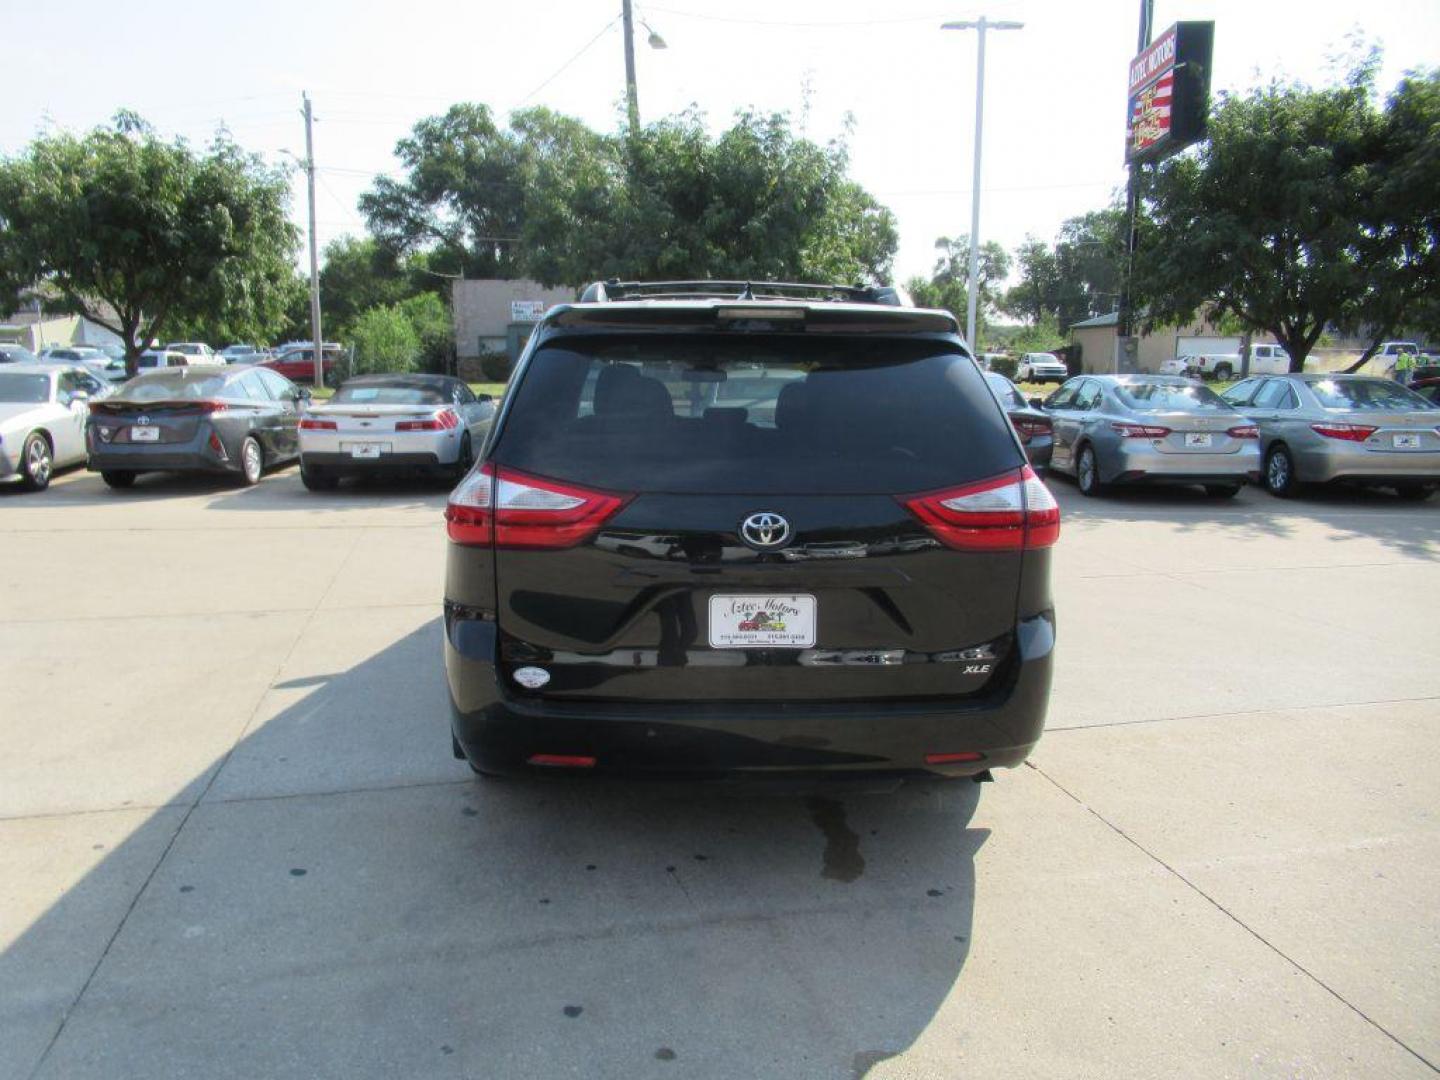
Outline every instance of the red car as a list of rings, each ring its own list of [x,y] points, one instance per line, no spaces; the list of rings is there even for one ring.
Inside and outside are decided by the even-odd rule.
[[[280,349],[275,355],[258,365],[268,368],[298,383],[314,383],[314,346],[291,346]],[[340,345],[327,343],[323,347],[323,370],[324,384],[328,386],[338,386],[337,366],[345,359],[345,351]]]

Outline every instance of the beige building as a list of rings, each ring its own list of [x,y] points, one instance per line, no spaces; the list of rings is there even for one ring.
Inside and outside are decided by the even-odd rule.
[[[1157,373],[1162,362],[1180,355],[1239,352],[1240,336],[1224,333],[1205,319],[1186,326],[1161,329],[1138,336],[1135,371]],[[1109,373],[1115,370],[1116,343],[1118,316],[1112,313],[1073,324],[1070,328],[1071,343],[1079,350],[1080,370],[1085,373]],[[1252,344],[1272,343],[1273,337],[1264,333],[1252,335]]]
[[[576,291],[568,287],[546,287],[537,282],[524,279],[454,280],[452,291],[456,356],[462,373],[469,377],[483,356],[497,354],[506,354],[512,364],[517,358],[535,324],[550,307],[575,300]]]

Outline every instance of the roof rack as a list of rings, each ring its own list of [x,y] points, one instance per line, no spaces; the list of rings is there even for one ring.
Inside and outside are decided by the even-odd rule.
[[[632,299],[669,299],[798,300],[805,299],[905,307],[914,307],[913,301],[902,288],[888,286],[821,284],[764,281],[694,280],[627,282],[612,279],[592,283],[581,290],[580,303],[601,303]]]

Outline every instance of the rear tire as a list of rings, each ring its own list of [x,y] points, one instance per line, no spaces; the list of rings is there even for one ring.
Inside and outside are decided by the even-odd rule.
[[[1233,369],[1231,365],[1227,363],[1222,363],[1217,365],[1214,371],[1214,379],[1217,381],[1227,381],[1233,376]]]
[[[1237,496],[1241,489],[1239,485],[1225,485],[1209,484],[1204,486],[1207,495],[1213,498],[1220,499],[1228,499]]]
[[[1266,489],[1275,497],[1288,498],[1295,494],[1297,485],[1295,477],[1293,457],[1287,447],[1281,444],[1272,447],[1266,456],[1263,476]]]
[[[1104,486],[1100,478],[1098,463],[1093,448],[1086,443],[1081,449],[1076,462],[1076,478],[1077,486],[1082,495],[1093,497],[1101,494]]]
[[[453,478],[457,481],[464,478],[474,463],[474,455],[471,435],[467,432],[462,437],[458,458],[452,473]]]
[[[47,437],[35,431],[24,441],[21,453],[21,485],[26,491],[37,492],[45,490],[49,485],[53,470],[53,452]]]
[[[338,487],[339,477],[318,466],[307,466],[302,462],[300,468],[301,480],[306,489],[313,492],[332,491]]]
[[[132,471],[107,470],[101,472],[101,477],[104,483],[113,489],[126,489],[133,486],[138,474]]]
[[[1431,486],[1419,484],[1399,485],[1395,488],[1397,496],[1402,500],[1418,502],[1428,499],[1433,493],[1435,489]]]
[[[247,487],[257,485],[263,473],[264,461],[263,451],[258,440],[251,436],[246,436],[241,446],[240,453],[240,478],[242,485]]]

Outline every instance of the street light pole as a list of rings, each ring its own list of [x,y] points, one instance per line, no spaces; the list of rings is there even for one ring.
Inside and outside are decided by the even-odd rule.
[[[633,32],[633,16],[631,0],[623,0],[622,9],[628,121],[631,137],[637,135],[639,124],[638,95],[636,80]]]
[[[310,282],[311,325],[314,351],[313,384],[317,389],[324,385],[323,370],[323,351],[318,273],[318,258],[316,228],[316,206],[315,167],[312,130],[313,122],[312,104],[307,93],[302,92],[303,108],[306,130],[306,157],[304,163],[308,178]]]
[[[978,301],[979,237],[985,50],[987,30],[1021,29],[1024,23],[1016,21],[991,21],[982,15],[978,20],[954,21],[943,24],[942,29],[974,29],[978,30],[976,101],[971,226],[969,240],[969,257],[967,295],[966,341],[973,352],[977,351],[976,328]]]

